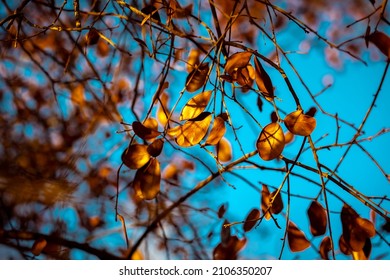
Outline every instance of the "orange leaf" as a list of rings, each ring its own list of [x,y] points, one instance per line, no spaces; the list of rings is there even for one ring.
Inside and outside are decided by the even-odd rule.
[[[310,230],[313,236],[317,236],[325,234],[327,226],[327,215],[326,211],[322,206],[321,204],[316,201],[313,201],[309,207],[308,210],[308,215],[310,223]]]
[[[183,108],[180,116],[180,120],[184,120],[193,119],[200,115],[205,109],[207,106],[211,97],[212,91],[205,91],[195,96],[189,100]]]
[[[261,209],[266,220],[269,220],[271,217],[270,208],[268,211],[270,200],[270,194],[269,190],[267,186],[263,184],[262,188],[261,197]]]
[[[159,156],[161,152],[163,147],[164,141],[163,139],[157,139],[151,143],[147,148],[147,152],[152,156],[155,157]]]
[[[148,151],[148,146],[140,144],[131,144],[122,154],[122,158],[121,156],[122,161],[125,165],[131,169],[138,169],[140,168],[149,162],[150,156],[149,152]]]
[[[150,128],[143,124],[137,121],[135,121],[132,123],[132,127],[135,134],[144,140],[148,140],[153,139],[160,135],[160,131],[159,133],[157,130]]]
[[[263,95],[268,101],[272,101],[274,98],[274,90],[272,82],[269,76],[266,72],[257,58],[255,58],[255,80],[258,87],[260,91]]]
[[[232,158],[232,148],[230,143],[226,138],[222,138],[218,143],[216,146],[217,158],[220,162],[229,162]]]
[[[247,232],[249,231],[255,226],[259,219],[260,215],[260,211],[257,209],[252,209],[250,213],[248,215],[243,225],[243,228],[245,232]]]
[[[255,70],[252,65],[248,64],[245,68],[238,69],[237,71],[236,80],[239,85],[245,88],[245,87],[249,88],[252,87],[253,83],[256,77]]]
[[[231,236],[231,228],[230,226],[226,226],[224,225],[229,224],[228,220],[225,219],[223,225],[222,223],[221,236],[221,244],[223,245],[227,245],[229,243]]]
[[[97,44],[100,38],[100,36],[98,32],[95,28],[92,27],[85,37],[85,41],[87,45],[93,45]]]
[[[270,201],[273,197],[273,200],[271,208],[271,213],[275,214],[279,214],[283,209],[284,205],[283,206],[283,201],[281,196],[281,192],[279,192],[277,193],[277,189],[270,194]],[[276,192],[277,194],[275,197]]]
[[[142,199],[149,200],[154,199],[160,191],[160,182],[161,178],[160,165],[159,161],[155,158],[151,158],[149,163],[137,170],[133,183],[134,190],[135,190],[138,197]]]
[[[358,217],[356,220],[356,224],[360,229],[366,233],[367,237],[372,238],[370,237],[374,237],[376,233],[374,225],[370,220],[364,218]]]
[[[218,144],[224,135],[226,131],[225,122],[223,118],[219,116],[217,116],[214,120],[213,126],[209,134],[205,143],[205,145],[214,145]]]
[[[247,66],[252,55],[252,53],[250,52],[244,51],[246,52],[239,52],[232,55],[227,59],[225,66],[225,70],[228,74],[232,75],[234,71],[238,68],[243,68]]]
[[[47,245],[47,241],[42,237],[41,237],[36,240],[35,241],[31,249],[32,254],[36,256],[39,256],[43,250]]]
[[[189,53],[187,64],[187,70],[189,73],[191,72],[199,65],[200,61],[200,53],[199,49],[191,49]]]
[[[288,225],[287,230],[288,243],[291,251],[294,252],[299,252],[304,250],[311,246],[310,242],[307,239],[303,231],[299,230],[298,228],[293,222],[289,221]]]
[[[182,147],[188,147],[193,146],[199,143],[206,135],[211,122],[212,117],[211,113],[207,112],[202,112],[197,118],[189,120],[182,125],[172,128],[167,131],[167,134],[175,138],[177,144]]]
[[[339,247],[341,252],[346,255],[351,255],[352,253],[352,252],[350,248],[344,239],[343,235],[341,235],[339,241]]]
[[[295,135],[308,136],[312,133],[316,126],[316,122],[315,118],[304,114],[302,110],[298,110],[289,114],[285,117],[284,122],[288,130]]]
[[[205,83],[206,81],[209,70],[209,64],[207,63],[203,63],[193,70],[191,72],[187,77],[186,82],[186,90],[190,92],[194,92],[201,88]]]
[[[384,33],[379,31],[376,31],[371,34],[370,34],[368,38],[370,42],[372,42],[383,54],[389,58],[390,58],[390,37],[388,36]]]
[[[261,158],[266,161],[274,159],[280,156],[284,148],[285,144],[285,140],[283,131],[281,127],[278,123],[271,123],[263,128],[256,143],[257,149]]]
[[[319,251],[320,251],[321,258],[324,260],[329,260],[329,256],[328,255],[332,248],[331,244],[331,240],[329,236],[325,236],[321,242]]]
[[[370,238],[367,238],[364,245],[362,249],[358,251],[352,251],[352,255],[354,260],[368,260],[371,253],[372,248],[372,244]]]

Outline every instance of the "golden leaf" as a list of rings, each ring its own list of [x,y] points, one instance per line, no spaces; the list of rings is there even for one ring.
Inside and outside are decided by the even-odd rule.
[[[232,148],[230,143],[226,138],[222,138],[218,143],[216,146],[217,158],[220,162],[229,162],[232,158]]]
[[[288,225],[287,230],[288,243],[291,251],[294,252],[299,252],[304,250],[311,246],[310,242],[307,239],[303,231],[300,230],[293,222],[289,221]]]
[[[302,110],[298,110],[289,114],[285,117],[284,122],[288,130],[295,135],[308,136],[312,133],[316,126],[316,122],[315,118],[308,115],[304,114]]]
[[[279,157],[283,150],[285,145],[285,140],[283,131],[281,127],[278,123],[271,123],[264,127],[260,134],[256,144],[260,157],[264,160],[268,161]]]
[[[213,126],[206,140],[205,145],[214,145],[218,144],[224,135],[226,131],[225,122],[223,118],[219,116],[217,116],[214,120]]]
[[[247,66],[252,55],[252,53],[250,52],[245,51],[243,52],[239,52],[232,55],[227,59],[225,66],[225,71],[230,75],[232,75],[235,70],[241,68],[243,68]]]
[[[274,90],[272,82],[269,76],[266,72],[257,58],[255,58],[255,80],[258,87],[260,91],[263,95],[268,101],[272,101],[274,98]]]
[[[160,132],[159,132],[155,129],[150,128],[143,124],[137,121],[135,121],[132,123],[132,127],[135,134],[144,140],[150,140],[155,138],[160,135]]]
[[[180,116],[180,120],[187,120],[196,118],[198,116],[204,111],[208,104],[211,97],[212,91],[205,91],[195,96],[189,100],[183,108]]]
[[[151,158],[148,164],[137,170],[133,183],[133,187],[138,197],[142,199],[149,200],[154,199],[160,191],[160,183],[161,177],[160,164],[157,158]]]
[[[147,151],[151,156],[155,157],[159,156],[162,150],[164,142],[164,140],[160,138],[161,139],[157,139],[154,141],[147,147]]]
[[[189,73],[191,72],[199,65],[200,61],[200,50],[198,49],[191,49],[189,53],[187,64],[187,70]]]
[[[122,154],[122,161],[125,165],[131,169],[138,169],[142,167],[149,162],[150,156],[149,152],[148,151],[148,146],[140,144],[131,144]]]
[[[270,209],[268,210],[270,202],[270,194],[269,190],[267,186],[263,184],[262,188],[261,197],[261,209],[263,213],[265,219],[268,220],[271,218],[271,211]]]
[[[251,88],[256,77],[256,74],[254,69],[252,65],[249,64],[244,68],[237,70],[236,80],[238,84],[246,89],[247,88]]]
[[[201,88],[205,83],[206,81],[209,70],[209,64],[207,63],[203,63],[198,66],[198,67],[191,71],[191,73],[187,76],[186,83],[186,90],[190,92],[194,92]]]
[[[193,146],[199,143],[206,135],[211,122],[212,117],[211,113],[207,112],[202,112],[197,118],[189,120],[182,125],[172,128],[167,131],[167,134],[175,138],[177,144],[182,147],[188,147]]]

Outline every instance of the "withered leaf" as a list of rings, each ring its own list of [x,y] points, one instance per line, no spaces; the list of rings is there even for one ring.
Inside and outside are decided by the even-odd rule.
[[[187,120],[196,118],[198,116],[204,111],[208,104],[212,94],[212,91],[205,91],[195,96],[189,100],[183,108],[180,116],[180,120]]]
[[[219,207],[218,212],[218,218],[222,218],[225,214],[227,209],[227,204],[223,204]]]
[[[218,143],[216,146],[217,159],[221,162],[229,162],[232,158],[232,148],[230,143],[227,139],[223,137]]]
[[[329,236],[325,236],[321,242],[319,250],[320,252],[321,258],[324,260],[329,260],[329,253],[332,249],[331,240]]]
[[[291,251],[294,252],[299,252],[304,250],[310,247],[311,245],[309,241],[307,239],[303,231],[300,230],[293,222],[289,221],[288,225],[287,230],[288,243]]]
[[[326,211],[318,201],[313,201],[310,205],[307,211],[310,223],[310,230],[313,236],[319,236],[325,234],[327,226],[327,215]]]
[[[223,225],[222,223],[221,234],[221,244],[225,246],[226,245],[228,244],[231,236],[231,227],[229,226],[224,226],[230,223],[225,218]]]
[[[211,130],[206,140],[205,145],[214,145],[218,144],[224,135],[226,131],[225,122],[223,118],[219,116],[217,116],[214,120],[214,122]]]
[[[177,144],[182,147],[188,147],[193,146],[199,143],[206,135],[211,122],[212,117],[211,113],[207,112],[202,112],[197,118],[189,120],[185,123],[176,127],[169,129],[167,132],[168,135],[175,138]]]
[[[33,244],[31,249],[31,253],[36,256],[39,256],[43,250],[44,250],[47,245],[47,241],[42,237],[39,237],[39,238],[35,240]]]
[[[372,244],[370,238],[366,238],[365,244],[364,244],[363,248],[359,251],[352,251],[352,255],[354,260],[368,260],[370,256],[372,248]]]
[[[262,159],[268,161],[279,157],[283,150],[285,145],[285,140],[283,131],[279,123],[271,123],[264,127],[260,134],[256,144],[257,148],[259,154]]]
[[[282,197],[280,191],[279,193],[277,189],[270,194],[270,202],[273,198],[271,209],[271,212],[274,214],[278,214],[282,211],[284,206],[283,203]]]
[[[198,67],[191,71],[187,77],[186,82],[186,90],[190,92],[194,92],[201,88],[205,83],[206,81],[209,70],[209,63],[203,63],[198,66]]]
[[[370,42],[372,42],[383,54],[389,58],[390,58],[390,37],[388,36],[384,33],[379,31],[376,31],[371,34],[370,34],[368,38]]]
[[[151,156],[156,157],[160,155],[163,148],[164,142],[164,140],[160,138],[155,140],[150,144],[148,145],[147,150],[147,151]]]
[[[198,49],[191,49],[188,56],[187,67],[187,71],[190,73],[192,71],[199,65],[200,61],[200,50]]]
[[[274,98],[274,90],[272,82],[269,76],[266,72],[257,58],[255,58],[255,80],[258,87],[263,96],[269,101],[272,101]]]
[[[260,212],[257,208],[251,210],[251,211],[246,218],[246,219],[243,225],[243,230],[246,232],[250,231],[256,224],[257,223],[260,216]]]
[[[227,59],[225,66],[225,72],[226,72],[230,75],[232,75],[235,70],[237,69],[246,67],[249,63],[250,57],[251,59],[252,53],[250,52],[245,51],[243,52],[239,52],[232,55]]]
[[[125,165],[131,169],[138,169],[142,167],[149,162],[150,156],[149,152],[148,151],[148,146],[140,144],[131,144],[122,154],[122,158],[121,156],[122,161]]]
[[[266,220],[269,220],[271,217],[270,209],[267,208],[269,208],[270,200],[271,199],[269,190],[267,186],[263,184],[262,186],[261,199],[261,209]]]
[[[367,237],[371,238],[375,236],[376,233],[374,225],[370,220],[364,218],[358,217],[356,219],[356,226],[360,228],[365,233]]]
[[[352,253],[352,252],[349,246],[348,245],[345,241],[343,235],[341,235],[339,239],[339,247],[341,252],[346,255],[351,255]]]
[[[161,177],[160,164],[157,158],[151,158],[148,164],[137,170],[133,183],[133,187],[135,191],[137,196],[141,199],[150,200],[155,198],[160,191],[160,183]]]
[[[99,32],[94,28],[92,27],[88,33],[87,33],[85,37],[85,41],[87,45],[93,45],[97,44],[100,38]]]
[[[298,110],[289,114],[285,117],[284,122],[288,130],[292,133],[296,135],[304,136],[308,136],[312,133],[316,126],[316,122],[315,118],[308,115],[305,115],[302,110]]]
[[[158,21],[161,21],[160,18],[158,11],[156,7],[152,5],[149,5],[145,6],[145,7],[141,9],[141,12],[147,15],[151,15],[151,19],[152,18]]]
[[[232,236],[229,240],[228,244],[223,245],[225,244],[220,243],[214,248],[213,253],[213,259],[216,260],[233,260],[237,259],[238,253],[243,249],[246,244],[246,238],[240,239],[239,240],[237,236]]]
[[[157,130],[150,128],[143,124],[137,121],[135,121],[132,123],[132,127],[135,134],[139,137],[144,140],[148,140],[153,139],[160,135],[160,131],[159,133]]]
[[[256,75],[255,74],[255,70],[252,65],[248,64],[245,68],[241,68],[237,70],[236,79],[237,83],[241,86],[244,87],[251,88],[255,79]]]

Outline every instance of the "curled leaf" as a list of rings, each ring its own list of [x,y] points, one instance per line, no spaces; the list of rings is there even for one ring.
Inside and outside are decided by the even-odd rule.
[[[315,201],[313,201],[309,207],[307,211],[310,223],[310,230],[313,236],[317,236],[325,234],[327,226],[327,215],[326,211],[319,202]]]
[[[180,116],[180,120],[184,120],[193,119],[200,115],[205,109],[207,106],[211,97],[212,91],[205,91],[195,96],[189,100],[183,108]]]
[[[374,32],[368,36],[368,40],[374,44],[383,54],[389,58],[390,58],[390,37],[388,36],[384,33],[379,31],[376,31]]]
[[[300,230],[293,222],[289,221],[288,225],[287,230],[288,243],[291,251],[294,252],[298,252],[302,251],[306,249],[311,246],[310,242],[307,239],[303,231]]]
[[[206,135],[211,122],[212,117],[211,113],[207,112],[202,112],[197,118],[189,120],[182,125],[172,128],[167,131],[168,135],[175,138],[177,144],[182,147],[188,147],[193,146],[199,143]]]
[[[283,150],[285,145],[285,140],[283,131],[279,123],[271,123],[264,127],[260,134],[256,144],[257,148],[259,154],[262,159],[268,161],[279,157]]]
[[[137,121],[135,121],[132,123],[132,127],[135,134],[139,137],[144,140],[148,140],[153,139],[160,135],[160,132],[159,132],[155,129],[150,128],[143,124]]]
[[[206,140],[205,145],[214,145],[218,144],[224,135],[226,131],[225,122],[223,118],[219,116],[217,116],[214,120],[214,122],[211,130]]]
[[[324,260],[329,260],[329,253],[332,249],[331,240],[329,236],[325,236],[321,242],[319,251],[320,251],[321,258]]]
[[[260,216],[260,212],[259,210],[255,208],[256,209],[252,209],[250,213],[248,215],[243,225],[243,228],[245,232],[247,232],[251,230],[256,224],[258,221]]]
[[[122,158],[121,156],[122,161],[125,165],[131,169],[138,169],[142,167],[149,162],[150,156],[149,152],[148,151],[148,146],[140,144],[131,144],[122,154]]]
[[[198,66],[198,67],[191,71],[191,73],[187,76],[186,83],[186,90],[190,92],[194,92],[201,88],[205,83],[206,81],[209,70],[209,64],[207,63],[203,63]]]
[[[149,200],[154,199],[160,191],[160,183],[161,177],[160,164],[157,158],[151,158],[148,164],[137,170],[133,183],[133,187],[138,197],[142,199]]]
[[[236,69],[238,69],[243,68],[247,66],[252,55],[252,53],[250,52],[244,51],[246,52],[239,52],[232,55],[227,59],[225,66],[225,71],[230,75],[232,75]]]
[[[163,147],[164,141],[163,139],[157,139],[154,141],[147,147],[147,151],[151,156],[156,157],[160,155]]]
[[[266,72],[257,58],[255,58],[255,80],[258,87],[260,91],[263,95],[268,101],[272,101],[274,98],[274,90],[272,82],[269,76]]]
[[[308,136],[312,133],[316,126],[316,122],[315,118],[308,115],[305,115],[302,110],[298,110],[289,114],[285,117],[284,122],[288,130],[295,135]]]

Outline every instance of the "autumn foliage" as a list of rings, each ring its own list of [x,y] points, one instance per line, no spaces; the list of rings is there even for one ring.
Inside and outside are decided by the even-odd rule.
[[[146,1],[28,1],[2,1],[0,15],[0,259],[275,259],[387,259],[390,240],[389,155],[390,130],[387,111],[389,83],[390,39],[387,1],[311,1],[213,0],[196,2],[176,0]],[[363,66],[374,74],[369,77],[357,77],[355,83],[364,86],[364,95],[355,87],[353,97],[347,89],[355,85],[343,80],[343,74]],[[330,79],[323,69],[334,74]]]

